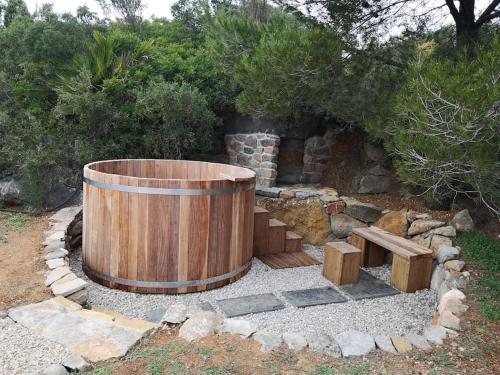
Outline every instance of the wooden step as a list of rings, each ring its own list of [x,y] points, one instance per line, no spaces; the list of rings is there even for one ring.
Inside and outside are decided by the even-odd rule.
[[[267,255],[272,254],[276,254],[285,252],[286,248],[286,237],[287,225],[284,223],[276,219],[269,219],[269,230],[268,253]]]
[[[253,237],[254,241],[253,250],[253,256],[268,255],[269,237],[269,225],[270,215],[268,211],[258,206],[255,206],[254,211],[254,232]]]
[[[285,248],[287,253],[293,252],[297,252],[302,250],[302,241],[303,237],[291,231],[286,231],[286,244]]]
[[[260,256],[259,259],[264,263],[270,267],[274,269],[279,269],[299,267],[317,265],[321,263],[303,251],[297,251],[299,252],[287,253],[276,254],[265,256]]]

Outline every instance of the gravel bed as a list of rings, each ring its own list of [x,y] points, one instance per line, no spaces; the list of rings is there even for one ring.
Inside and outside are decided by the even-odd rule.
[[[260,328],[275,332],[296,331],[305,333],[322,332],[334,335],[350,329],[354,329],[372,334],[404,334],[410,332],[421,332],[436,311],[436,293],[431,290],[425,290],[414,293],[359,301],[350,300],[344,303],[302,308],[296,308],[288,304],[280,294],[285,291],[331,286],[336,287],[322,276],[322,265],[278,270],[273,270],[254,257],[252,267],[246,276],[234,283],[221,288],[199,293],[180,295],[151,295],[131,293],[106,288],[88,279],[81,270],[81,253],[72,253],[71,266],[74,272],[89,282],[89,296],[88,303],[93,307],[97,306],[120,312],[130,317],[143,318],[148,311],[179,302],[189,306],[204,301],[209,302],[218,309],[216,300],[262,293],[273,293],[285,302],[286,308],[278,311],[248,315],[243,318],[258,323]],[[390,266],[365,269],[376,277],[387,282],[390,278]],[[323,248],[304,245],[304,249],[312,256],[319,260],[323,261]]]
[[[37,374],[42,370],[52,364],[60,364],[69,353],[63,346],[54,342],[45,339],[37,335],[31,330],[19,324],[14,323],[10,318],[0,319],[0,374],[18,375],[26,375]]]

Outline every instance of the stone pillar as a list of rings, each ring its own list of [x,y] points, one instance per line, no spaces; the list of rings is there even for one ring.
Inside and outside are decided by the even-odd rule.
[[[265,133],[253,133],[249,134],[229,134],[225,136],[225,141],[229,157],[230,164],[248,168],[256,172],[256,180],[258,186],[271,187],[275,185],[277,174],[277,161],[280,141],[280,137],[276,135]]]
[[[330,142],[324,137],[317,136],[306,139],[305,143],[304,152],[303,182],[312,184],[320,182],[326,163],[330,157]]]

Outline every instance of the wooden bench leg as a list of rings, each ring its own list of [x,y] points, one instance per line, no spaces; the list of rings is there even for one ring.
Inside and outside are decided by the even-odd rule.
[[[384,264],[385,252],[384,248],[374,243],[370,242],[363,238],[353,233],[351,239],[351,244],[361,250],[361,267],[379,267]]]
[[[363,238],[353,233],[351,239],[351,245],[361,250],[360,265],[360,267],[364,267],[366,266],[365,262],[367,261],[367,257],[365,256],[367,241]]]
[[[411,293],[421,289],[429,288],[432,272],[432,267],[433,257],[413,257],[409,259],[400,256],[396,254],[393,254],[392,274],[391,281],[392,286],[404,292]]]

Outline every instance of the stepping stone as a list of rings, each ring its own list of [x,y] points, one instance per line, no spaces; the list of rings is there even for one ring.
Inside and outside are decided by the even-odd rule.
[[[52,291],[55,296],[67,296],[85,288],[87,285],[87,281],[86,283],[83,279],[77,278],[76,279],[60,284],[56,286],[52,285]]]
[[[154,323],[160,323],[167,310],[164,306],[159,308],[155,309],[149,311],[145,313],[144,318],[146,321]]]
[[[53,270],[54,269],[65,266],[65,264],[64,259],[60,258],[56,258],[58,259],[51,259],[46,261],[46,263],[49,269]]]
[[[283,309],[286,307],[276,296],[271,293],[266,294],[252,295],[249,296],[239,297],[222,300],[217,301],[218,305],[227,317],[235,317],[250,314]]]
[[[48,275],[45,282],[45,286],[47,286],[47,287],[51,285],[58,280],[71,273],[71,269],[66,266],[62,266],[64,267],[59,267],[51,271]]]
[[[296,307],[303,307],[336,303],[340,303],[345,302],[348,300],[334,289],[330,287],[325,287],[323,288],[316,288],[292,291],[284,292],[282,293],[284,298],[291,304]]]
[[[360,356],[365,355],[372,351],[376,348],[374,339],[369,334],[357,331],[352,330],[350,331],[344,332],[334,337],[339,345],[343,356],[345,357]]]
[[[358,283],[349,285],[344,285],[339,288],[355,300],[359,300],[363,299],[374,298],[396,295],[400,293],[400,291],[388,285],[382,281],[374,277],[365,271],[360,270],[359,279]]]

